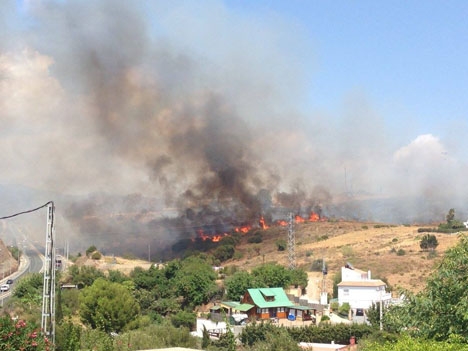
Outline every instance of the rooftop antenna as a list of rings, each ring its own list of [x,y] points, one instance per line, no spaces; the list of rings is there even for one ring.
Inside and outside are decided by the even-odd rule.
[[[295,269],[296,267],[295,243],[294,221],[294,217],[292,212],[289,213],[288,235],[288,253],[289,269]]]

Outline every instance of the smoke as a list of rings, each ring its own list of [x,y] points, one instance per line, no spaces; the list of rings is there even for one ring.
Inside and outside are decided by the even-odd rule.
[[[452,207],[446,200],[450,186],[466,187],[466,182],[454,180],[454,172],[466,168],[435,135],[418,136],[403,147],[388,132],[385,123],[366,98],[358,94],[351,94],[339,118],[319,111],[300,112],[309,78],[304,62],[313,62],[312,47],[305,33],[277,14],[258,20],[230,10],[220,1],[197,2],[95,1],[58,1],[23,2],[15,12],[21,26],[3,10],[0,19],[16,39],[0,47],[0,78],[1,161],[9,170],[0,180],[4,184],[20,184],[52,193],[59,198],[57,209],[63,208],[64,226],[71,235],[75,233],[84,246],[92,242],[113,252],[145,252],[147,244],[164,250],[178,239],[196,236],[198,229],[215,234],[242,223],[254,223],[262,216],[272,219],[285,208],[302,214],[311,211],[357,219],[405,220],[424,219]],[[364,198],[402,196],[431,199],[434,207],[420,214],[416,205],[387,217],[369,211],[374,205],[355,201]]]

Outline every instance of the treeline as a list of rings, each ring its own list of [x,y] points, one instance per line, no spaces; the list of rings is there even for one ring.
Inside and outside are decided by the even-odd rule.
[[[446,216],[446,223],[441,223],[435,228],[424,227],[422,228],[418,228],[418,233],[427,232],[448,233],[448,234],[466,231],[468,231],[468,229],[462,221],[455,219],[455,209],[451,208]]]
[[[173,260],[163,264],[156,264],[147,269],[137,267],[128,276],[115,269],[105,273],[92,266],[71,265],[66,272],[57,272],[56,305],[56,350],[70,351],[89,350],[134,350],[176,346],[196,348],[200,346],[200,340],[191,336],[189,332],[196,327],[196,308],[211,301],[226,299],[235,294],[236,300],[249,288],[264,287],[286,287],[290,285],[305,285],[307,281],[307,273],[299,269],[291,270],[276,264],[266,264],[258,267],[249,273],[239,269],[231,269],[216,273],[213,267],[215,259],[210,255],[201,253],[181,259]],[[19,315],[20,319],[28,321],[29,328],[36,325],[36,333],[40,323],[42,296],[42,274],[36,273],[18,281],[11,300],[5,310],[12,315]],[[212,349],[224,350],[223,341],[219,343],[209,343]],[[96,256],[97,249],[93,246],[85,254],[90,257]],[[5,335],[6,328],[0,327],[0,345]],[[79,289],[61,289],[62,285],[79,287]],[[242,277],[247,277],[248,284],[244,285]],[[218,284],[224,279],[231,284]]]

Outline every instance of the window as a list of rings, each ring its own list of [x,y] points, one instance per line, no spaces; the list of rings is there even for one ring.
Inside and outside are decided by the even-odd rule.
[[[285,312],[285,307],[279,307],[278,309],[277,307],[277,312]]]
[[[344,296],[349,296],[349,289],[344,289],[343,292]]]

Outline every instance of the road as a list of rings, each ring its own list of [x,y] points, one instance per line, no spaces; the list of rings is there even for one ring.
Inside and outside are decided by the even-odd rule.
[[[20,266],[18,272],[15,272],[11,275],[6,277],[0,281],[0,284],[4,284],[8,279],[14,279],[14,284],[25,275],[29,273],[33,273],[42,272],[44,264],[43,256],[39,250],[31,244],[24,246]],[[14,288],[14,285],[8,292],[0,293],[1,307],[5,301],[6,302],[11,295]]]

